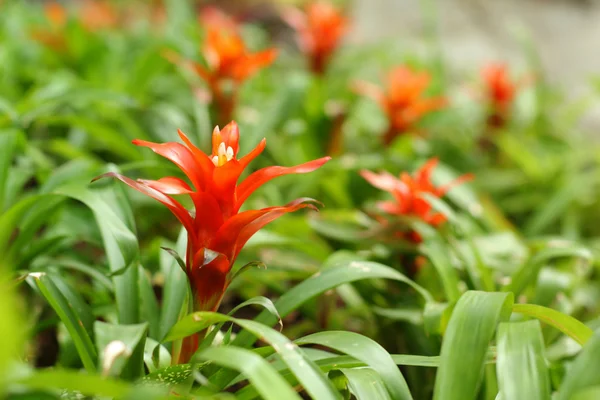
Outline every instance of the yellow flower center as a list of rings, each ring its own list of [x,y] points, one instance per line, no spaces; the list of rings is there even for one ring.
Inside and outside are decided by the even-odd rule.
[[[212,157],[212,161],[214,165],[218,167],[223,165],[227,163],[228,161],[232,160],[234,156],[234,152],[232,146],[226,146],[224,142],[221,142],[218,148],[218,153]]]

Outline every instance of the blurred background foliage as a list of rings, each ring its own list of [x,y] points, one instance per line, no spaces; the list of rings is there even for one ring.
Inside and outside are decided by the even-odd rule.
[[[414,399],[524,398],[591,399],[600,392],[599,367],[600,284],[597,255],[600,250],[598,141],[578,123],[589,107],[589,101],[567,101],[560,89],[548,84],[534,47],[522,44],[527,70],[506,69],[511,80],[517,83],[508,118],[498,126],[490,123],[490,102],[477,64],[468,76],[453,76],[447,69],[433,29],[422,34],[432,48],[426,57],[386,42],[369,45],[347,42],[337,50],[323,74],[313,74],[281,12],[304,1],[266,2],[212,1],[240,21],[242,38],[252,51],[278,47],[278,60],[243,83],[233,117],[240,125],[242,155],[266,137],[267,151],[251,165],[252,171],[267,165],[295,165],[330,154],[334,159],[315,173],[280,178],[261,188],[246,202],[246,210],[281,204],[306,195],[325,204],[320,212],[289,214],[255,235],[242,251],[236,268],[260,259],[268,268],[250,268],[232,283],[219,311],[227,314],[240,304],[251,305],[235,311],[236,320],[210,314],[202,317],[223,328],[213,346],[208,339],[194,366],[169,367],[171,343],[202,327],[186,318],[187,279],[162,247],[185,249],[178,222],[158,203],[111,182],[88,184],[92,178],[108,170],[153,179],[178,173],[171,164],[130,144],[132,139],[175,141],[178,128],[208,152],[212,127],[225,124],[211,106],[206,84],[184,64],[171,62],[169,53],[202,63],[206,32],[197,15],[209,4],[187,1],[65,2],[65,16],[52,15],[46,2],[0,1],[0,316],[0,393],[9,398],[69,398],[78,394],[122,398],[164,398],[175,393],[192,398],[279,398],[295,391],[312,398],[407,399],[400,370]],[[412,172],[433,156],[440,160],[432,179],[439,186],[465,173],[474,173],[475,179],[430,202],[448,221],[438,229],[413,220],[399,221],[421,236],[421,241],[398,240],[381,220],[375,202],[390,197],[361,178],[359,171]],[[444,96],[448,105],[429,113],[387,145],[381,143],[389,118],[377,102],[355,89],[359,81],[385,88],[387,72],[400,64],[429,74],[425,96]],[[424,1],[423,21],[435,21],[435,3]],[[286,354],[274,349],[297,339],[304,346]],[[301,357],[309,367],[289,363],[287,357]],[[351,3],[335,3],[351,16]],[[282,318],[282,338],[273,328]],[[154,385],[137,385],[142,377]],[[257,345],[247,332],[262,338]]]

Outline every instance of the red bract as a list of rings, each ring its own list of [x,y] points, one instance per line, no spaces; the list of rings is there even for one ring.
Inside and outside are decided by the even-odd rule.
[[[50,25],[51,30],[35,30],[32,34],[33,38],[54,49],[61,52],[67,50],[65,37],[63,32],[68,19],[68,12],[59,2],[48,2],[44,7],[44,13]],[[94,32],[99,30],[116,26],[118,22],[117,14],[109,3],[97,0],[87,0],[79,2],[76,17],[85,29],[89,32]]]
[[[183,62],[196,72],[207,84],[220,122],[231,121],[236,104],[239,88],[243,82],[261,69],[273,63],[277,55],[276,49],[272,48],[254,53],[250,52],[246,47],[242,38],[238,32],[236,23],[220,11],[210,9],[199,16],[206,30],[206,38],[202,50],[206,65],[192,62]],[[181,56],[168,52],[167,56],[171,61],[182,63]]]
[[[433,111],[443,108],[448,103],[444,97],[426,97],[424,93],[430,84],[431,76],[426,72],[415,72],[403,65],[390,71],[387,77],[386,90],[367,82],[358,82],[355,86],[356,91],[373,99],[379,104],[386,114],[389,122],[387,131],[383,137],[384,144],[389,145],[399,135],[409,132],[421,118]]]
[[[315,208],[310,199],[304,198],[298,199],[286,205],[239,212],[240,208],[252,193],[265,183],[278,176],[311,172],[325,164],[331,157],[326,157],[292,167],[270,166],[252,173],[242,183],[237,183],[246,166],[264,150],[266,143],[265,138],[248,154],[238,159],[239,143],[239,131],[236,122],[231,122],[222,130],[215,128],[212,138],[212,154],[208,155],[195,146],[183,132],[179,131],[179,135],[183,142],[153,143],[140,140],[133,140],[134,145],[147,147],[177,165],[189,179],[189,183],[176,177],[165,177],[156,181],[142,179],[134,180],[116,173],[108,173],[102,176],[115,177],[135,189],[161,202],[171,211],[187,230],[188,238],[185,263],[197,310],[216,310],[231,279],[230,272],[235,261],[244,244],[261,228],[284,214],[303,208]],[[195,210],[192,214],[179,202],[172,197],[178,195],[188,195],[192,200]],[[188,342],[187,346],[192,349],[190,354],[182,354],[181,362],[186,362],[196,346]]]
[[[284,18],[298,33],[297,39],[301,48],[309,57],[311,70],[316,74],[320,75],[324,73],[328,62],[340,43],[343,36],[348,29],[348,20],[340,11],[332,5],[327,3],[317,2],[308,5],[306,9],[305,13],[295,9],[289,9],[284,14]]]
[[[473,175],[469,174],[463,175],[455,180],[437,188],[431,181],[432,173],[438,163],[438,159],[433,157],[412,175],[404,172],[397,178],[386,171],[377,174],[367,170],[361,171],[361,175],[370,183],[377,188],[390,192],[395,199],[391,201],[383,201],[378,203],[378,207],[384,212],[391,215],[414,217],[436,227],[440,225],[446,221],[446,217],[441,213],[434,211],[429,203],[422,195],[426,193],[441,198],[453,187],[473,179]]]
[[[486,93],[486,98],[488,102],[489,111],[487,123],[491,127],[501,127],[505,125],[508,120],[511,108],[517,92],[518,84],[511,79],[506,65],[501,63],[496,63],[489,65],[482,69],[481,74],[485,85]]]

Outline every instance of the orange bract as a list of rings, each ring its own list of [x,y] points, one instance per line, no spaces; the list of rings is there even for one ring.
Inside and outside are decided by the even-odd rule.
[[[389,127],[383,138],[385,144],[390,144],[397,136],[407,132],[423,117],[433,111],[443,108],[448,103],[444,97],[426,97],[424,93],[430,84],[431,76],[426,72],[415,72],[404,66],[399,66],[388,73],[385,90],[368,82],[358,82],[355,86],[356,91],[373,99],[380,105],[388,117]]]
[[[441,198],[453,187],[473,179],[473,175],[469,174],[463,175],[455,180],[439,187],[435,186],[431,180],[432,173],[438,163],[438,159],[433,157],[412,175],[404,172],[397,178],[386,171],[377,174],[367,170],[361,171],[361,175],[374,186],[390,193],[394,196],[394,201],[383,201],[378,203],[378,207],[386,213],[391,215],[415,217],[433,226],[438,226],[446,221],[446,217],[441,213],[434,211],[429,203],[422,195],[426,193]]]
[[[317,74],[324,74],[327,64],[332,55],[339,45],[343,36],[348,29],[348,19],[336,8],[331,4],[320,2],[308,4],[305,13],[295,9],[288,10],[284,15],[284,19],[297,31],[298,35],[297,39],[301,48],[310,58],[311,70]]]

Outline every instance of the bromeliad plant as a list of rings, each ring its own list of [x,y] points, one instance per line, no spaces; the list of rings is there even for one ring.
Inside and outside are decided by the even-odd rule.
[[[207,155],[195,146],[180,129],[178,133],[184,144],[174,142],[164,143],[153,143],[141,140],[133,140],[135,145],[147,147],[176,164],[188,178],[191,185],[177,177],[165,177],[155,181],[142,179],[136,181],[115,172],[110,172],[102,176],[117,178],[131,187],[157,200],[169,208],[187,231],[187,248],[185,258],[185,271],[189,279],[195,311],[216,311],[232,278],[232,267],[244,245],[258,230],[284,214],[304,208],[316,209],[311,198],[300,198],[284,206],[271,207],[255,210],[240,211],[243,204],[254,191],[273,178],[284,175],[311,172],[325,164],[331,157],[325,157],[292,167],[271,166],[255,171],[238,185],[238,181],[246,168],[266,148],[265,138],[248,154],[238,159],[240,132],[236,123],[232,122],[221,130],[217,126],[212,135],[212,155]],[[173,359],[185,364],[198,347],[198,334],[185,339],[180,356]],[[189,195],[195,210],[191,214],[181,203],[174,199],[173,195]]]
[[[70,18],[70,12],[58,2],[53,1],[46,3],[44,11],[49,27],[46,29],[37,29],[32,32],[33,38],[56,51],[62,52],[67,50],[67,44],[65,31]],[[85,0],[78,3],[75,18],[87,32],[93,32],[108,28],[114,28],[119,22],[116,12],[109,3],[102,1]]]
[[[200,22],[205,29],[206,35],[205,41],[202,46],[202,53],[206,65],[190,61],[182,61],[181,57],[171,52],[167,52],[167,57],[173,61],[187,66],[195,72],[208,86],[210,101],[214,108],[218,123],[226,123],[232,119],[237,105],[240,87],[248,79],[257,72],[273,63],[277,56],[277,49],[271,48],[254,53],[247,48],[241,35],[237,23],[230,17],[213,9],[200,15]]]
[[[342,12],[330,3],[320,2],[308,3],[304,12],[294,9],[289,9],[284,13],[283,18],[297,31],[297,41],[301,50],[306,54],[311,72],[316,75],[321,76],[327,71],[327,66],[343,38],[349,27],[349,22]]]
[[[481,70],[481,75],[483,79],[484,89],[484,97],[487,104],[488,112],[486,122],[488,129],[496,129],[503,128],[509,122],[514,101],[521,83],[513,80],[509,74],[508,65],[500,63],[495,63],[488,65]]]
[[[405,66],[400,66],[391,70],[388,74],[383,89],[369,82],[360,81],[354,84],[355,91],[372,99],[377,102],[388,118],[388,127],[382,138],[384,145],[390,145],[398,136],[415,131],[418,122],[429,113],[441,109],[447,105],[447,100],[443,97],[434,97],[426,96],[425,92],[430,85],[431,77],[427,71],[416,72]]]
[[[377,174],[367,170],[361,171],[361,175],[372,185],[389,193],[394,197],[394,201],[381,201],[377,203],[378,208],[389,216],[414,218],[434,227],[438,227],[446,221],[447,217],[442,213],[433,209],[431,202],[426,196],[432,196],[436,198],[441,198],[454,187],[473,179],[473,174],[466,174],[452,181],[441,186],[435,186],[432,181],[432,174],[439,161],[437,158],[432,158],[411,175],[404,171],[397,178],[388,172],[382,172]],[[422,240],[419,234],[412,229],[407,232],[396,231],[396,238],[403,238],[419,244]]]

